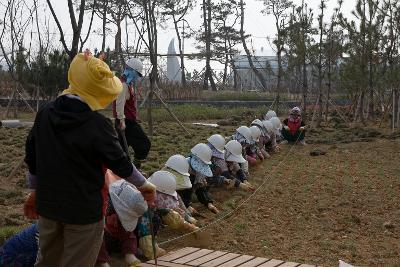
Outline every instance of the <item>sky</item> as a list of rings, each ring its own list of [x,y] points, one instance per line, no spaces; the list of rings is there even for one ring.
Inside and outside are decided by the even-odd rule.
[[[274,53],[267,38],[273,38],[276,32],[272,15],[264,15],[261,11],[263,8],[263,1],[257,0],[245,0],[245,29],[246,33],[251,35],[248,41],[248,45],[260,55],[273,55]],[[44,25],[49,21],[53,47],[61,48],[61,43],[58,42],[59,36],[58,30],[44,0],[39,0],[39,5],[40,23],[42,28],[46,28]],[[71,38],[72,31],[70,27],[70,23],[67,2],[66,0],[51,0],[54,8],[66,35],[67,40]],[[165,28],[159,28],[158,43],[159,53],[167,53],[168,45],[172,38],[175,38],[175,32],[172,21],[167,21]],[[101,47],[101,38],[100,34],[101,22],[99,18],[95,16],[92,29],[98,33],[92,33],[87,42],[85,48],[93,49]],[[186,17],[192,28],[197,29],[201,26],[202,22],[200,0],[190,13]],[[351,17],[350,12],[354,9],[356,0],[345,0],[342,9],[346,17]],[[318,7],[321,0],[305,0],[308,6],[314,10],[315,24],[319,13]],[[326,21],[331,17],[334,8],[337,7],[337,0],[327,0]],[[196,45],[195,40],[191,40],[185,39],[185,53],[196,52]],[[113,33],[117,32],[115,27],[111,27],[111,33],[106,39],[106,45],[113,49],[114,43],[114,38]],[[132,22],[128,21],[129,43],[134,43],[134,37],[135,28]],[[91,15],[89,11],[85,15],[82,33],[86,34]],[[198,68],[199,64],[195,60],[187,63],[188,71]],[[125,27],[125,23],[123,23],[123,42],[122,46],[126,47]],[[300,4],[302,0],[294,0],[294,4]],[[214,68],[220,68],[222,67],[214,62]],[[36,27],[32,30],[34,38],[36,34]],[[241,44],[237,47],[241,50]]]

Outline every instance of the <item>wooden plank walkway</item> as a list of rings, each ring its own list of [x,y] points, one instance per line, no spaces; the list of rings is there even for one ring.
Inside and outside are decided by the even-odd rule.
[[[225,252],[191,247],[186,247],[177,251],[171,252],[162,257],[158,258],[158,266],[163,267],[191,267],[195,266],[208,267],[278,267],[315,267],[315,265],[303,264],[292,262],[285,262],[280,260],[264,258]],[[141,264],[142,267],[152,267],[156,266],[154,260]]]

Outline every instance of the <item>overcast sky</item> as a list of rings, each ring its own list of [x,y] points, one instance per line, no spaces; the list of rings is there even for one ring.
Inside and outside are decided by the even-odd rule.
[[[267,37],[273,38],[276,32],[274,26],[274,18],[270,15],[264,15],[260,12],[263,8],[263,2],[259,0],[246,0],[245,31],[251,35],[251,43],[253,48],[260,53],[262,46],[264,51],[262,54],[272,55],[273,51],[270,47]],[[66,34],[67,39],[71,39],[71,31],[67,3],[65,0],[51,0],[57,15]],[[166,53],[170,40],[175,37],[175,32],[173,28],[173,23],[169,20],[165,29],[159,29],[158,42],[159,53]],[[39,12],[42,26],[47,18],[50,23],[53,38],[52,45],[61,48],[61,44],[58,42],[59,34],[52,17],[47,8],[45,0],[41,0],[41,11]],[[92,49],[101,47],[101,38],[100,33],[101,23],[100,19],[95,16],[92,30],[94,30],[98,33],[92,33],[85,46]],[[200,0],[186,18],[189,22],[192,28],[197,29],[202,25]],[[351,12],[354,8],[356,0],[345,0],[342,9],[346,16],[351,16]],[[314,11],[315,24],[319,13],[318,7],[321,0],[304,0]],[[337,0],[328,0],[326,14],[326,21],[328,21],[333,12],[333,10],[337,5]],[[114,48],[114,34],[117,29],[111,25],[111,32],[106,41],[106,46]],[[185,52],[189,53],[196,51],[194,40],[185,40]],[[134,25],[128,25],[128,31],[130,35],[129,43],[134,43]],[[87,29],[90,18],[89,11],[85,16],[83,34],[86,34]],[[195,61],[188,64],[189,71],[193,70],[196,66]],[[126,46],[125,34],[123,34],[123,47]],[[295,0],[294,3],[300,4],[302,0]],[[125,33],[125,27],[123,27],[123,33]],[[241,45],[237,47],[241,50]]]

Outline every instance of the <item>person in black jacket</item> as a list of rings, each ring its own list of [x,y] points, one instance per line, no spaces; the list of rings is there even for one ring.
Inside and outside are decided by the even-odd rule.
[[[25,204],[24,210],[27,217],[33,219],[39,216],[39,243],[40,249],[36,266],[94,266],[102,242],[104,223],[102,208],[104,199],[105,185],[104,172],[107,167],[117,175],[138,187],[147,201],[153,201],[155,196],[155,186],[148,182],[132,164],[120,145],[111,121],[97,111],[106,107],[115,99],[122,88],[120,81],[113,74],[105,63],[87,53],[77,55],[72,61],[68,74],[70,86],[54,101],[44,106],[38,113],[26,142],[26,160],[29,170],[28,179],[30,188],[33,189]]]

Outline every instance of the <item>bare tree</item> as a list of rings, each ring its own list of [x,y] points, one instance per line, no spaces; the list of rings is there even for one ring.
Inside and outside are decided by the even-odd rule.
[[[314,28],[312,27],[313,17],[312,11],[303,0],[301,5],[297,7],[293,6],[293,10],[290,16],[287,36],[288,48],[288,53],[289,62],[297,67],[297,72],[301,75],[302,99],[304,118],[307,118],[307,108],[308,86],[308,74],[309,56],[311,44],[313,41],[312,36],[316,33]]]
[[[238,22],[240,18],[239,6],[235,0],[229,0],[227,1],[222,1],[215,5],[213,17],[214,25],[215,29],[213,35],[213,50],[215,54],[216,58],[220,63],[224,65],[224,69],[222,79],[222,85],[225,86],[227,82],[228,75],[228,68],[229,62],[234,73],[234,88],[237,88],[237,77],[236,68],[234,60],[234,55],[240,52],[234,48],[237,44],[241,43],[240,32],[235,27]]]
[[[276,37],[273,42],[275,46],[275,50],[277,58],[278,64],[277,82],[276,89],[275,105],[277,106],[277,109],[279,109],[280,96],[281,88],[281,84],[283,76],[282,58],[282,54],[284,51],[284,44],[285,32],[288,24],[287,20],[288,16],[286,12],[292,5],[292,1],[286,0],[261,0],[264,4],[265,8],[263,11],[263,13],[274,16],[275,22],[275,28],[277,32]]]
[[[326,63],[327,81],[327,87],[325,109],[325,119],[327,122],[328,116],[329,107],[330,99],[330,95],[332,91],[332,84],[334,68],[337,64],[339,58],[340,58],[343,48],[343,37],[342,31],[337,31],[336,27],[338,24],[338,16],[340,12],[343,1],[341,0],[338,3],[338,7],[335,9],[330,21],[329,29],[327,35],[327,40],[325,49],[327,57]]]
[[[244,23],[245,13],[244,4],[243,0],[240,0],[239,4],[241,13],[241,19],[240,34],[242,42],[243,47],[245,51],[250,67],[260,82],[264,90],[268,89],[267,88],[267,85],[265,81],[264,77],[260,71],[256,68],[253,62],[252,56],[249,49],[248,49],[246,41],[247,37],[244,30]]]
[[[318,70],[318,96],[317,100],[318,112],[318,116],[316,124],[317,127],[321,126],[320,125],[322,120],[323,108],[322,100],[323,96],[323,90],[322,86],[323,80],[323,59],[324,49],[323,51],[324,43],[324,36],[325,32],[324,17],[324,13],[326,6],[326,0],[321,0],[320,5],[320,9],[321,13],[318,17],[319,31],[318,55],[318,62],[317,66]]]
[[[203,83],[203,87],[204,89],[208,89],[208,82],[210,82],[212,91],[216,91],[217,90],[215,82],[213,76],[213,71],[212,71],[210,63],[212,55],[211,51],[212,33],[212,4],[210,0],[202,0],[203,21],[204,35],[205,49],[206,63],[204,79]]]
[[[67,0],[68,4],[68,8],[73,35],[72,36],[72,41],[70,47],[66,43],[64,31],[61,25],[53,7],[50,0],[46,0],[49,8],[60,33],[60,40],[62,44],[64,49],[69,56],[71,60],[75,57],[79,50],[79,45],[84,16],[85,10],[85,0],[81,0],[79,5],[78,12],[78,21],[76,20],[76,16],[74,8],[73,0]]]

